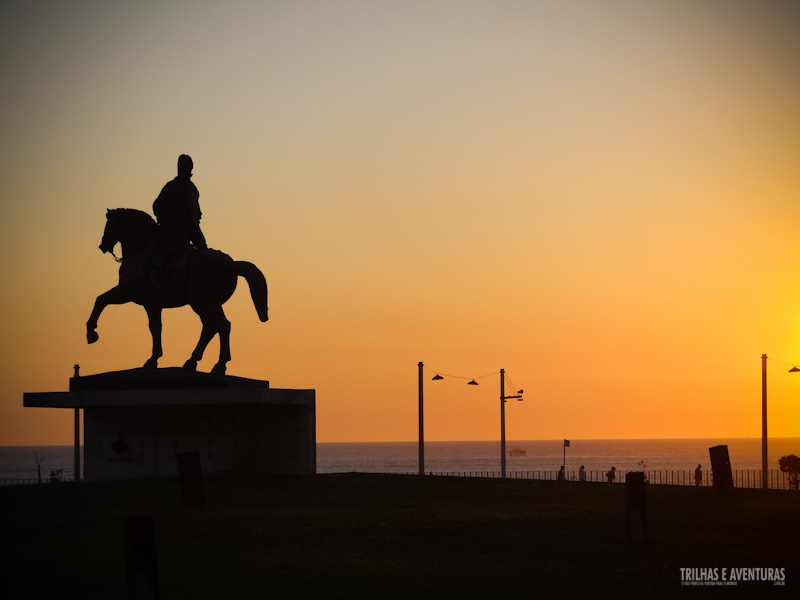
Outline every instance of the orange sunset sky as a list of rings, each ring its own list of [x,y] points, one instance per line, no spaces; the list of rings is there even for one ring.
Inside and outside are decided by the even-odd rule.
[[[792,1],[540,1],[509,0],[97,2],[4,2],[0,11],[0,61],[2,65],[1,256],[0,445],[71,444],[71,412],[22,408],[22,392],[65,391],[76,362],[84,374],[139,367],[150,354],[145,312],[135,305],[108,308],[99,322],[100,342],[87,346],[84,327],[96,296],[115,285],[118,266],[98,249],[108,207],[148,210],[183,152],[192,155],[208,245],[259,265],[270,283],[270,322],[260,324],[243,281],[225,310],[233,325],[230,374],[269,380],[273,387],[316,388],[318,442],[416,440],[418,361],[426,364],[426,439],[433,440],[498,439],[499,376],[484,377],[477,387],[455,378],[430,382],[435,371],[473,378],[505,370],[526,401],[507,405],[507,437],[517,439],[761,436],[761,353],[769,354],[770,436],[800,436],[800,377],[787,371],[800,357],[800,9]],[[183,364],[200,334],[199,319],[187,308],[165,311],[163,367]],[[200,369],[210,370],[218,347],[213,342]]]

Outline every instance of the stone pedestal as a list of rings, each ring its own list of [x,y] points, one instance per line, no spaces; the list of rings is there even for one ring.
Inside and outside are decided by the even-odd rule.
[[[180,369],[134,370],[71,378],[69,392],[39,393],[24,393],[24,406],[77,409],[84,410],[84,467],[86,480],[105,480],[177,474],[175,453],[199,451],[203,472],[231,471],[248,473],[310,475],[316,473],[315,390],[271,389],[268,382],[235,377],[186,372]]]

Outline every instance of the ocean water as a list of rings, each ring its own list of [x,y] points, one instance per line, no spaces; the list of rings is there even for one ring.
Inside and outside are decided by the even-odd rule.
[[[564,440],[506,441],[506,451],[517,449],[525,451],[525,456],[506,456],[507,471],[557,471],[566,458],[566,471],[577,471],[582,464],[587,471],[608,471],[613,465],[619,470],[694,470],[699,463],[703,469],[710,469],[709,448],[721,444],[728,446],[732,470],[761,470],[761,438],[735,438],[728,439],[581,440],[571,440],[565,455]],[[418,444],[414,442],[376,443],[337,443],[318,444],[317,471],[323,473],[348,471],[397,473],[418,471]],[[479,441],[474,442],[426,442],[425,447],[425,472],[500,471],[500,441]],[[779,457],[789,454],[800,454],[800,438],[775,438],[769,440],[769,468],[777,470]]]
[[[74,446],[1,446],[0,451],[0,481],[7,479],[14,479],[37,480],[40,473],[42,481],[50,481],[51,473],[62,480],[69,481],[74,480]],[[83,456],[83,447],[81,447],[81,464]]]
[[[566,471],[577,471],[582,464],[587,471],[606,471],[614,466],[621,471],[633,470],[688,471],[701,464],[703,469],[710,469],[708,447],[724,444],[728,446],[732,470],[761,470],[761,438],[720,438],[715,439],[590,440],[571,440],[566,452]],[[350,472],[397,473],[416,473],[418,469],[418,442],[366,442],[362,443],[317,443],[317,473]],[[62,470],[61,480],[73,480],[73,446],[18,446],[0,448],[0,479],[37,479],[37,462],[44,481],[49,480],[51,471]],[[425,472],[500,471],[500,441],[477,441],[472,442],[426,442],[425,447]],[[507,441],[506,450],[517,449],[525,451],[525,456],[507,456],[507,471],[558,471],[565,457],[563,440],[536,440],[532,441]],[[800,455],[800,438],[774,438],[769,440],[769,468],[777,470],[779,457],[790,454]]]

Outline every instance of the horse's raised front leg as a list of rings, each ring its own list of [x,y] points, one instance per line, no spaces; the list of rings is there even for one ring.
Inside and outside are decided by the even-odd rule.
[[[158,359],[163,355],[161,339],[162,339],[162,311],[161,307],[155,306],[144,306],[148,316],[149,328],[152,338],[152,356],[144,363],[144,368],[157,368]]]
[[[124,304],[131,301],[130,296],[125,289],[119,286],[119,285],[104,293],[97,297],[93,310],[87,323],[87,340],[90,345],[99,339],[99,336],[95,330],[98,325],[98,320],[103,310],[109,305],[113,305]]]

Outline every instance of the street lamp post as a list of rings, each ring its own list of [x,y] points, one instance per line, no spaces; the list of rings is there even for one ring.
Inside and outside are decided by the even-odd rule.
[[[419,408],[419,475],[424,475],[424,412],[423,389],[423,362],[418,362],[418,386]]]
[[[506,454],[505,431],[505,400],[506,402],[505,394],[504,377],[505,373],[503,368],[500,371],[500,393],[501,415],[501,474],[502,478],[506,478]]]
[[[505,402],[509,399],[517,399],[522,402],[522,396],[523,390],[519,390],[517,394],[505,396],[505,370],[501,368],[500,373],[501,428],[501,472],[502,478],[506,478],[506,454],[505,431]],[[423,370],[424,366],[423,362],[418,362],[418,397],[419,415],[418,419],[419,425],[419,440],[418,444],[419,452],[419,475],[424,475],[424,404],[423,381]],[[438,372],[432,380],[442,380],[443,378]],[[474,378],[466,385],[478,385]]]
[[[762,444],[762,489],[768,489],[768,447],[767,422],[767,355],[762,353]]]
[[[505,394],[505,369],[500,369],[500,393],[501,415],[501,477],[506,479],[506,450],[505,427],[505,403],[507,399],[515,399],[522,400],[522,389],[518,394],[507,396]]]
[[[768,358],[767,354],[762,354],[761,358],[762,362],[762,489],[768,489],[768,443],[767,420],[767,362]],[[800,371],[795,364],[788,372],[795,373]]]

